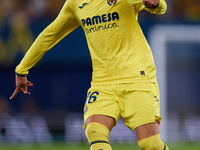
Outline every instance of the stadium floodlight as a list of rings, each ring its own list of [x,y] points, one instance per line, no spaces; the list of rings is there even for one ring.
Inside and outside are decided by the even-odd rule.
[[[149,42],[153,52],[155,63],[157,70],[157,78],[160,90],[160,94],[161,104],[160,102],[161,108],[161,116],[163,117],[162,122],[160,126],[161,136],[162,140],[167,141],[167,90],[167,43],[172,42],[196,42],[200,43],[200,26],[198,25],[156,25],[150,30],[149,35]]]

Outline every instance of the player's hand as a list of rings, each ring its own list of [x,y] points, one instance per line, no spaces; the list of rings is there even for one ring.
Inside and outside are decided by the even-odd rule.
[[[143,5],[144,3],[145,7],[150,8],[154,8],[158,7],[158,6],[160,2],[160,0],[143,0]]]
[[[12,99],[17,95],[19,91],[27,95],[30,95],[30,92],[27,91],[27,87],[33,86],[33,84],[29,81],[27,81],[27,77],[20,77],[16,75],[16,88],[11,97],[9,98]]]

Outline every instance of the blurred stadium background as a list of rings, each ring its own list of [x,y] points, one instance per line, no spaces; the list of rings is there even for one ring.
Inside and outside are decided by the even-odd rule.
[[[15,88],[15,78],[14,69],[39,33],[50,23],[55,19],[66,0],[0,0],[0,143],[14,146],[24,144],[45,143],[50,144],[42,148],[63,149],[57,145],[48,146],[55,142],[62,142],[65,148],[72,149],[69,144],[74,143],[83,145],[87,143],[82,127],[83,119],[83,115],[82,110],[84,105],[87,90],[90,86],[91,76],[91,62],[84,34],[80,27],[65,38],[44,56],[30,71],[28,79],[35,85],[29,89],[31,96],[19,94],[12,101],[8,100]],[[200,25],[200,0],[166,0],[168,4],[168,9],[166,14],[162,15],[152,15],[144,11],[139,14],[139,22],[151,46],[156,59],[156,66],[158,66],[158,74],[161,74],[164,69],[164,76],[158,76],[161,86],[161,97],[165,100],[163,106],[164,123],[160,125],[164,131],[162,137],[175,149],[188,149],[186,150],[200,149],[200,115],[200,40],[189,40],[194,38],[191,28],[196,28],[199,33]],[[121,146],[114,146],[114,149],[132,149],[137,143],[135,132],[128,130],[120,119],[117,126],[112,131],[110,137],[113,143],[121,144]],[[186,27],[182,31],[176,30],[170,35],[170,33],[167,38],[172,40],[165,39],[165,45],[161,45],[162,37],[160,34],[166,34],[169,32],[156,32],[158,29],[162,31],[164,28],[171,27],[175,29],[182,26]],[[178,40],[175,38],[177,34],[181,34],[186,31],[187,40]],[[88,146],[82,146],[76,149],[88,149]],[[166,53],[159,53],[159,48],[164,49]],[[31,149],[29,146],[18,149]],[[40,149],[37,146],[32,149]],[[165,63],[161,66],[163,59]],[[4,149],[9,148],[5,146]]]

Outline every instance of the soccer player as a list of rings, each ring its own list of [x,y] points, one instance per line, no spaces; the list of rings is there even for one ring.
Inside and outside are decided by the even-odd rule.
[[[156,70],[151,50],[144,36],[137,20],[138,14],[141,10],[146,10],[151,13],[156,14],[162,14],[166,12],[167,6],[165,0],[67,0],[58,16],[37,38],[15,70],[16,74],[16,88],[10,99],[14,98],[19,91],[27,95],[31,94],[27,90],[28,87],[33,85],[26,77],[30,68],[34,66],[34,64],[40,60],[43,55],[63,38],[71,32],[81,25],[85,33],[92,60],[93,72],[91,87],[88,91],[86,102],[84,108],[84,123],[85,133],[90,145],[90,150],[112,150],[109,141],[109,134],[111,130],[116,124],[121,115],[126,126],[132,130],[135,129],[137,135],[139,147],[144,150],[168,150],[168,148],[161,140],[159,130],[159,125],[161,120],[160,111],[160,104],[159,93],[156,76]]]

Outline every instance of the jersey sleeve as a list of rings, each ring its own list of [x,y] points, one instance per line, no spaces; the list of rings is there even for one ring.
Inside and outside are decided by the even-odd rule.
[[[142,10],[146,10],[151,13],[154,14],[163,14],[165,13],[167,9],[167,5],[165,1],[166,0],[160,0],[159,6],[155,8],[148,8],[144,6],[146,5],[144,5],[142,0],[128,0],[129,3],[134,7],[137,12],[138,10],[138,12]]]
[[[16,67],[15,72],[19,74],[28,74],[29,71],[28,70],[36,64],[41,58],[44,54],[54,46],[67,35],[77,28],[80,24],[78,22],[75,18],[72,12],[70,4],[70,0],[67,0],[64,5],[56,19],[47,27],[44,29],[36,39],[30,48],[27,52],[22,60],[18,66]]]

